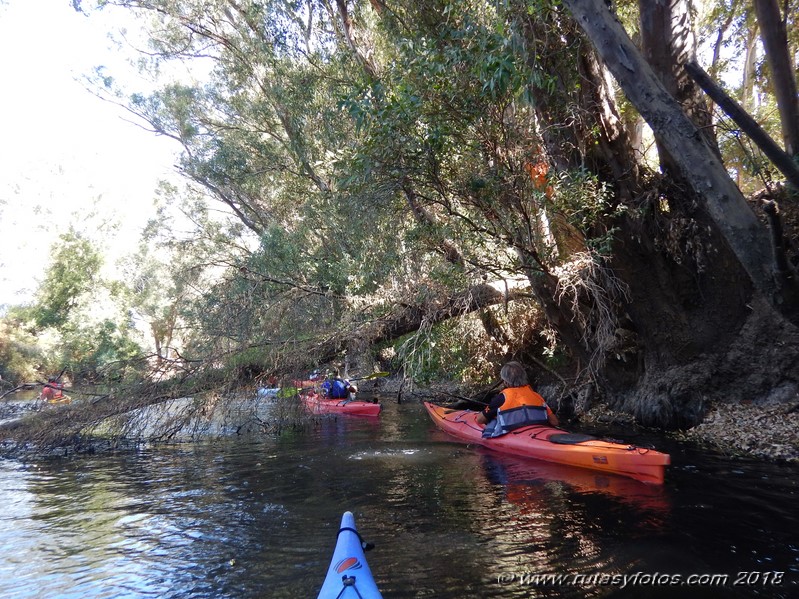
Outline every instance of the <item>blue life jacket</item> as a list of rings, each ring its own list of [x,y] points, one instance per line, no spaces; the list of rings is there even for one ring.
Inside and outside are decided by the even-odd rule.
[[[343,399],[347,398],[349,393],[348,389],[349,385],[347,381],[337,378],[332,381],[332,385],[330,389],[329,396],[335,399]]]

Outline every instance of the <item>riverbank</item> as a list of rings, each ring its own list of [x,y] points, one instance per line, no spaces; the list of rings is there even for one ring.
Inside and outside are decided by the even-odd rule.
[[[688,430],[677,434],[678,438],[694,441],[714,448],[730,455],[752,457],[771,461],[799,463],[799,403],[765,406],[753,404],[719,404],[712,407],[701,424]]]
[[[667,433],[679,440],[698,444],[730,456],[754,458],[775,462],[799,463],[799,403],[764,406],[752,404],[718,404],[711,406],[702,423],[690,429]],[[601,406],[595,406],[578,418],[581,424],[593,423],[623,425],[633,425],[634,419],[630,415],[613,411]]]

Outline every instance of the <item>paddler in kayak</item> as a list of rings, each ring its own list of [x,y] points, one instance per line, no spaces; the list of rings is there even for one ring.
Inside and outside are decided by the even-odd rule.
[[[63,389],[63,384],[59,382],[56,378],[50,377],[45,385],[44,383],[40,396],[42,399],[49,402],[54,402],[64,398]]]
[[[358,390],[357,386],[353,385],[350,381],[341,377],[339,369],[333,369],[331,376],[322,386],[326,393],[327,397],[334,399],[346,399],[349,401],[353,401]]]
[[[512,361],[505,364],[501,369],[500,376],[505,386],[504,390],[493,398],[485,409],[479,413],[476,420],[478,424],[486,425],[481,436],[485,438],[491,438],[500,436],[520,427],[538,424],[548,424],[552,426],[558,426],[559,422],[556,416],[547,405],[543,397],[534,391],[529,384],[526,372],[520,362]]]

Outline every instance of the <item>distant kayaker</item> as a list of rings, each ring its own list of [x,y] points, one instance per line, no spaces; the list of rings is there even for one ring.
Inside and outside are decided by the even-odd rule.
[[[500,376],[505,385],[504,390],[492,398],[489,404],[477,417],[477,423],[486,425],[482,434],[483,438],[497,437],[517,428],[534,424],[548,424],[552,426],[558,426],[558,418],[547,405],[543,397],[534,391],[529,384],[525,368],[518,362],[512,361],[505,364],[501,369]]]
[[[342,377],[339,369],[335,369],[331,372],[331,376],[322,387],[326,390],[327,396],[334,399],[354,399],[354,394],[358,391],[357,386],[353,385],[350,381]]]
[[[63,398],[63,384],[58,382],[56,378],[49,378],[47,383],[43,387],[40,397],[46,401],[50,401]]]

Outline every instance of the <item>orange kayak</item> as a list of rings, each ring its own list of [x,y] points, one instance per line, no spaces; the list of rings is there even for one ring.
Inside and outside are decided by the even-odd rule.
[[[380,414],[382,407],[379,403],[374,403],[360,400],[334,399],[326,398],[314,390],[310,392],[302,394],[300,397],[306,408],[314,414],[340,413],[364,416],[377,416]]]
[[[477,443],[495,451],[627,476],[643,482],[660,484],[664,482],[665,467],[670,464],[670,455],[651,449],[600,439],[586,435],[568,433],[560,429],[544,425],[534,425],[521,428],[501,436],[487,439],[482,437],[483,427],[475,422],[478,412],[467,410],[454,410],[424,402],[425,407],[438,428],[462,440],[472,443]]]

